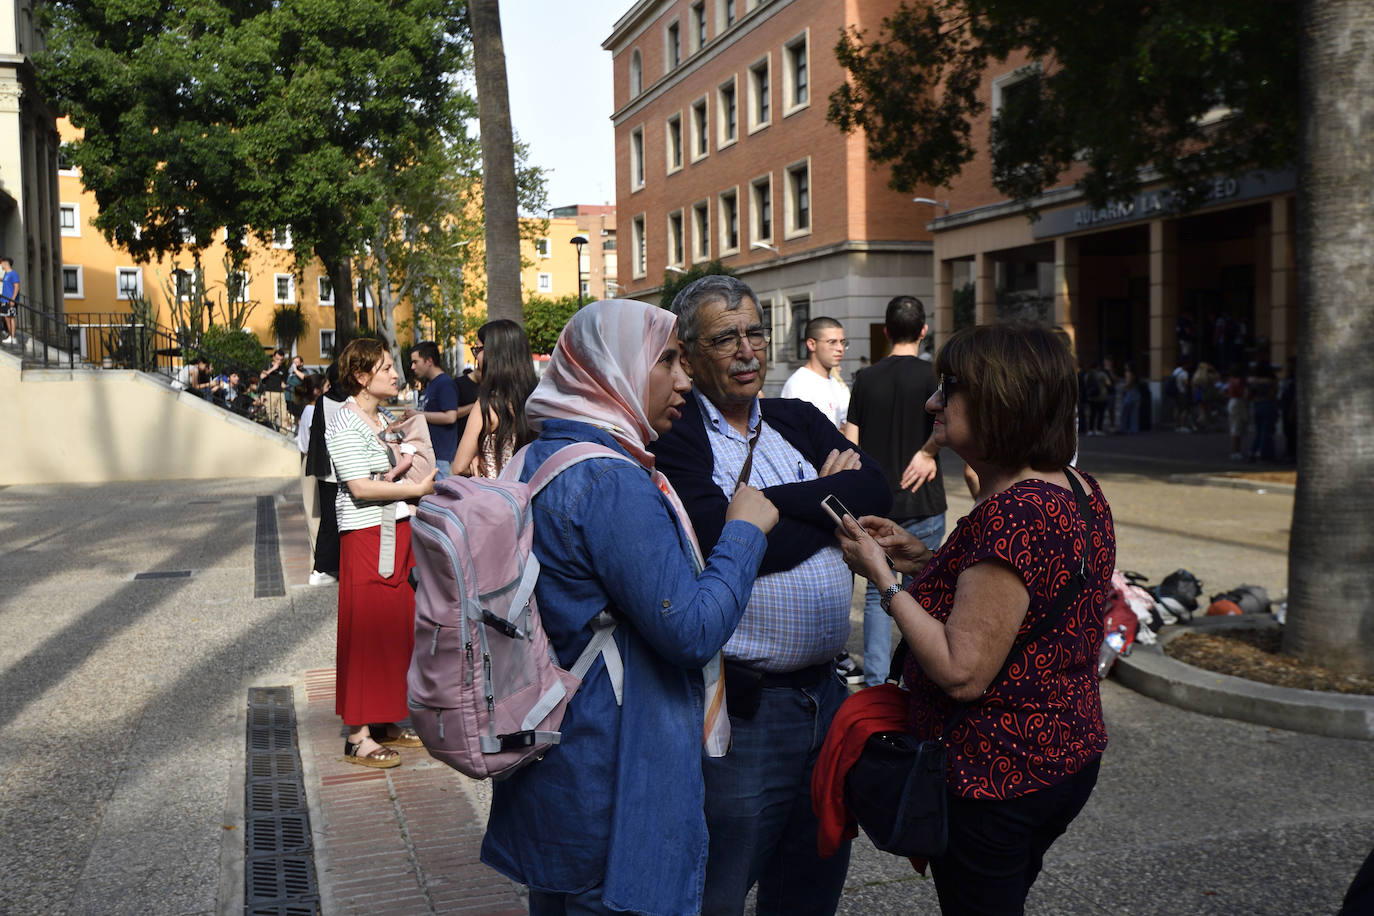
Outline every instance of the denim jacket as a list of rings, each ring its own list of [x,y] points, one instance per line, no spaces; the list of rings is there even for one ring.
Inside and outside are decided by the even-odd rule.
[[[700,668],[726,643],[745,609],[767,541],[759,528],[741,521],[727,522],[703,572],[695,573],[690,548],[670,504],[642,467],[607,457],[583,461],[560,474],[533,500],[534,552],[542,567],[535,592],[543,625],[562,664],[569,667],[592,636],[591,620],[608,608],[619,621],[614,637],[625,666],[623,706],[618,707],[602,660],[597,658],[570,704],[562,725],[562,740],[544,758],[496,784],[481,860],[513,879],[548,893],[578,893],[604,883],[603,900],[611,909],[666,916],[699,912],[707,849],[702,768],[703,690]],[[546,419],[540,437],[531,447],[520,479],[527,481],[540,462],[561,446],[592,440],[625,451],[609,435],[585,423]]]

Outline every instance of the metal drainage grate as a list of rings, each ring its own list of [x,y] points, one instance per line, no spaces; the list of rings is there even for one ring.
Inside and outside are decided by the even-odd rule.
[[[134,580],[173,579],[178,578],[188,578],[192,575],[190,570],[175,570],[171,571],[152,571],[142,572],[134,575]]]
[[[319,895],[313,857],[313,846],[297,742],[292,691],[290,687],[250,688],[248,698],[245,806],[245,911],[248,916],[316,916],[319,911]]]
[[[254,560],[254,598],[285,596],[285,588],[280,557],[275,500],[273,496],[258,496],[257,503]]]

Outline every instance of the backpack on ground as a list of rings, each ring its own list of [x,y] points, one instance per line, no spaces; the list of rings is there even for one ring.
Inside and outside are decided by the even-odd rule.
[[[1268,613],[1271,608],[1271,602],[1266,589],[1260,586],[1248,585],[1241,585],[1233,589],[1213,596],[1210,601],[1214,604],[1223,601],[1234,603],[1242,614]]]
[[[615,620],[605,611],[594,622],[595,635],[570,669],[560,668],[541,624],[534,593],[540,566],[532,551],[532,498],[560,472],[583,460],[607,457],[633,462],[628,456],[597,443],[578,443],[556,450],[525,485],[517,480],[526,456],[522,448],[499,480],[451,476],[437,483],[434,494],[423,498],[411,523],[416,568],[415,643],[407,681],[411,722],[431,756],[474,778],[501,778],[534,761],[560,741],[559,729],[568,703],[598,655],[603,657],[619,702],[624,672],[613,637]]]
[[[1198,608],[1198,597],[1202,594],[1203,582],[1186,569],[1178,569],[1164,578],[1160,585],[1150,590],[1152,595],[1179,620],[1185,623],[1191,622],[1193,614]]]

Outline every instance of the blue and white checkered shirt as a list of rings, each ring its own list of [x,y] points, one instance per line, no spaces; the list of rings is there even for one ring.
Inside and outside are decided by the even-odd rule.
[[[832,659],[846,646],[853,581],[838,546],[827,546],[789,570],[758,577],[744,615],[724,649],[725,657],[763,671],[777,673],[789,672]],[[761,488],[817,478],[818,472],[781,434],[762,422],[757,397],[750,406],[749,431],[760,430],[748,484]],[[732,494],[748,452],[748,440],[722,417],[719,411],[701,393],[696,393],[714,460],[713,480],[728,497]]]

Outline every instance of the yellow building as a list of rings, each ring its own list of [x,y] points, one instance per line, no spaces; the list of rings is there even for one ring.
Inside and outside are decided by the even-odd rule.
[[[615,297],[617,290],[615,207],[606,205],[577,205],[549,210],[547,231],[535,241],[522,241],[522,294],[525,299],[534,296],[551,299],[577,295],[580,279],[584,300],[589,301]],[[578,247],[572,241],[579,237],[587,239],[580,249],[580,265]]]
[[[61,286],[68,326],[89,326],[109,322],[108,316],[129,314],[131,293],[145,294],[156,310],[158,324],[168,329],[176,325],[170,292],[179,282],[183,297],[193,265],[190,253],[138,265],[124,249],[114,246],[91,224],[98,211],[94,195],[83,189],[79,172],[60,160],[58,174],[59,218],[62,257]],[[312,259],[301,276],[295,273],[290,233],[288,229],[274,232],[272,242],[266,245],[249,238],[244,297],[253,306],[244,324],[267,346],[280,346],[270,330],[274,310],[283,305],[300,305],[309,327],[294,348],[309,366],[325,365],[333,356],[335,320],[332,289],[321,265]],[[215,323],[224,323],[223,310],[228,299],[225,234],[222,228],[200,256],[208,300],[212,303]],[[65,119],[58,120],[58,127],[63,143],[77,139],[81,133]],[[411,317],[409,303],[401,303],[396,310],[397,325]],[[375,300],[360,288],[355,294],[355,305]],[[83,347],[93,338],[84,334]]]

